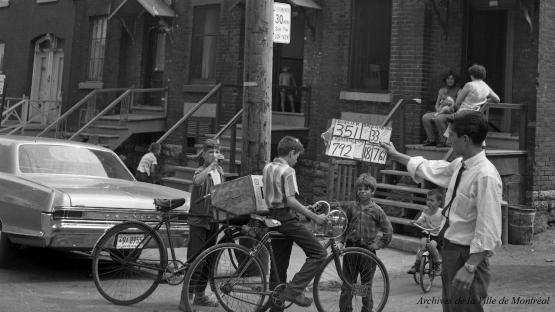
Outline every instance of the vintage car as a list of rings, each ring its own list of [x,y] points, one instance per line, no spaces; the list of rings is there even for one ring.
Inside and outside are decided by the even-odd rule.
[[[153,203],[153,198],[186,198],[186,204],[171,212],[177,215],[177,222],[173,223],[171,228],[177,243],[181,245],[185,243],[188,230],[183,213],[188,210],[190,194],[173,188],[136,181],[122,161],[113,151],[100,146],[63,140],[17,136],[0,136],[0,266],[6,265],[13,257],[18,246],[32,246],[76,250],[90,251],[102,233],[117,223],[128,220],[139,220],[151,225],[157,221],[158,216]]]

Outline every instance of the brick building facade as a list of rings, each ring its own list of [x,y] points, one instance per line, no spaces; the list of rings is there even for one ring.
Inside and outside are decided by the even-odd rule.
[[[421,104],[411,101],[406,103],[403,119],[397,117],[393,123],[393,142],[420,143],[423,139],[420,116],[432,108],[444,71],[451,69],[460,74],[463,83],[467,81],[466,67],[474,63],[483,63],[488,69],[487,81],[497,91],[503,102],[525,104],[527,109],[526,175],[514,178],[520,183],[524,202],[538,209],[538,218],[544,222],[555,208],[555,140],[551,134],[555,131],[554,85],[555,79],[553,48],[555,33],[555,5],[550,1],[528,0],[324,0],[301,1],[282,0],[292,4],[293,40],[291,45],[274,44],[274,81],[281,64],[292,66],[300,85],[311,86],[309,109],[304,116],[307,120],[307,153],[299,168],[301,188],[310,200],[325,197],[328,165],[320,135],[327,127],[329,119],[341,117],[342,112],[386,115],[399,99],[422,99]],[[48,32],[64,38],[65,63],[62,89],[63,107],[69,107],[94,87],[165,86],[169,89],[168,128],[217,82],[229,85],[241,85],[243,80],[244,2],[239,0],[130,0],[112,16],[122,0],[75,0],[38,4],[33,1],[10,1],[8,6],[0,8],[0,43],[5,43],[4,70],[10,80],[9,94],[18,95],[30,92],[30,57],[33,38]],[[92,21],[96,16],[111,16],[107,23],[106,51],[101,85],[87,81]],[[241,105],[241,90],[229,87],[222,92],[223,104],[220,120],[228,120]],[[138,3],[166,3],[175,14],[161,17]],[[177,148],[187,145],[180,129],[165,142]],[[514,133],[517,114],[492,117],[505,120],[506,131]],[[30,27],[15,27],[21,17],[40,10]],[[163,50],[157,50],[158,38],[153,33],[163,35]],[[48,13],[48,6],[62,11]],[[164,62],[162,67],[151,66],[158,61]],[[380,75],[372,81],[371,73]]]

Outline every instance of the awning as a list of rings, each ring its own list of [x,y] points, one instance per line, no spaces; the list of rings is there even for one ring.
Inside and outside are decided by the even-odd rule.
[[[296,6],[299,6],[308,8],[321,10],[321,7],[313,0],[287,0],[291,3]]]
[[[162,0],[130,0],[135,1],[140,4],[143,8],[153,16],[166,17],[175,17],[176,15],[175,11]],[[129,0],[123,0],[111,13],[108,18],[111,19]]]

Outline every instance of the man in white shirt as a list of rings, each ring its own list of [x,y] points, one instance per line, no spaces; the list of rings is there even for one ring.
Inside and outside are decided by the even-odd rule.
[[[450,162],[439,160],[427,160],[421,157],[412,157],[398,152],[392,144],[382,144],[392,159],[405,165],[415,181],[428,180],[442,187],[447,187],[442,229],[439,236],[444,238],[442,252],[443,311],[483,311],[483,306],[479,299],[487,297],[487,290],[490,282],[489,259],[495,248],[501,244],[501,209],[502,183],[498,171],[486,157],[481,145],[486,137],[488,129],[487,119],[482,113],[474,111],[464,111],[455,114],[449,132],[449,140],[454,151],[459,157]]]

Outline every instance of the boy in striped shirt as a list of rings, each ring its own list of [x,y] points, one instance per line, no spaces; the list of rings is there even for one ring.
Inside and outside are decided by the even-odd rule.
[[[272,249],[280,252],[274,253],[278,272],[271,272],[270,288],[274,289],[278,284],[287,281],[287,270],[291,254],[293,241],[303,249],[307,257],[306,261],[300,270],[287,285],[283,292],[283,299],[304,307],[312,305],[312,299],[305,297],[303,292],[315,275],[321,264],[325,260],[327,253],[311,232],[299,221],[297,214],[302,214],[319,225],[326,224],[326,216],[315,214],[299,202],[295,197],[298,191],[295,171],[292,167],[297,163],[297,159],[304,149],[302,144],[297,138],[286,136],[280,140],[277,147],[278,157],[266,165],[263,170],[264,188],[270,216],[278,220],[283,224],[277,229],[281,233],[286,235],[288,239],[280,239],[272,240]],[[272,307],[271,311],[281,311],[276,307]],[[280,280],[275,280],[278,275]]]

